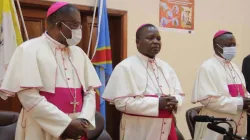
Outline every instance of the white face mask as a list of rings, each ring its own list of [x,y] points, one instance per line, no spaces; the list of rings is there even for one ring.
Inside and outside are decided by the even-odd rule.
[[[60,30],[60,32],[64,38],[65,38],[67,43],[68,43],[69,46],[75,46],[76,45],[81,41],[82,37],[82,31],[79,27],[79,29],[70,29],[67,25],[62,22],[62,24],[70,30],[71,30],[71,34],[72,38],[70,39],[66,38],[62,32]]]
[[[224,59],[228,61],[230,61],[235,57],[236,53],[236,47],[235,46],[225,47],[222,48],[219,44],[217,44],[222,50],[223,48],[223,53],[221,54]]]

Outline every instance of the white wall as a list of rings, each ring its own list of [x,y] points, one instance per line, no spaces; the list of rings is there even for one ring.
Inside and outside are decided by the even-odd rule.
[[[234,61],[241,67],[242,60],[246,55],[250,53],[250,40],[248,40],[250,29],[250,16],[247,15],[250,13],[250,0],[195,0],[195,27],[194,34],[188,34],[182,33],[161,31],[163,47],[159,57],[168,62],[175,70],[182,84],[184,91],[186,94],[185,102],[181,112],[177,115],[177,120],[180,131],[184,134],[186,140],[190,138],[189,131],[186,124],[185,115],[186,110],[194,106],[190,102],[191,93],[196,73],[198,68],[202,62],[213,55],[212,38],[215,32],[220,29],[226,29],[233,32],[236,36],[238,47],[237,52],[237,56]],[[159,26],[159,0],[107,0],[107,4],[108,8],[124,10],[128,10],[128,56],[135,54],[136,50],[135,41],[135,34],[137,27],[144,23],[151,23]],[[75,4],[79,4],[93,6],[96,0],[64,0]]]

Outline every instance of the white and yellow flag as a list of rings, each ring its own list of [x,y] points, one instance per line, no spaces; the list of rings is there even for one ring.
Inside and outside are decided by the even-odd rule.
[[[9,62],[17,46],[19,46],[23,41],[21,34],[20,28],[16,11],[14,3],[14,0],[0,0],[0,86],[2,81]]]

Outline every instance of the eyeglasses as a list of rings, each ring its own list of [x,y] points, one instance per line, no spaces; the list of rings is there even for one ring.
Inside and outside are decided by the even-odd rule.
[[[230,43],[228,44],[216,44],[219,45],[221,47],[232,47],[233,46],[238,47],[240,45],[238,44]]]
[[[67,21],[60,21],[68,25],[74,29],[82,29],[82,27],[81,23],[74,23]]]

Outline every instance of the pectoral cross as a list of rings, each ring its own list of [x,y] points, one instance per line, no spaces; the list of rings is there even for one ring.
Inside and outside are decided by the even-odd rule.
[[[79,105],[79,102],[76,101],[76,98],[74,98],[74,101],[69,103],[72,105],[73,105],[73,113],[76,113],[76,106]]]
[[[241,96],[238,92],[238,97],[242,97]]]

